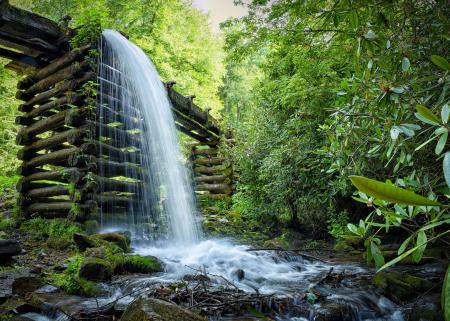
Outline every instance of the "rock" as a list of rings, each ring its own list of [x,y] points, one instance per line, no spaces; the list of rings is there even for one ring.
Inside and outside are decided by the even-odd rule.
[[[41,287],[36,290],[35,289],[35,293],[39,294],[50,293],[55,293],[59,291],[59,288],[56,287],[52,285],[48,284]]]
[[[12,284],[14,281],[16,273],[11,272],[0,273],[0,304],[1,304],[8,300],[12,295]]]
[[[20,243],[16,240],[9,239],[7,240],[0,240],[0,262],[3,262],[9,260],[13,256],[20,254],[22,249],[21,248]]]
[[[313,320],[318,321],[349,321],[354,320],[351,307],[348,305],[335,302],[331,302],[327,303],[323,303],[314,313]]]
[[[106,252],[105,248],[101,246],[101,247],[88,248],[85,252],[85,256],[90,257],[105,258],[106,256]]]
[[[83,252],[88,248],[90,248],[97,247],[97,246],[93,240],[88,236],[80,233],[74,233],[73,238],[73,239],[79,250]]]
[[[245,278],[245,271],[243,269],[239,269],[234,272],[234,273],[236,276],[238,280],[239,281],[240,281]]]
[[[82,265],[79,272],[79,276],[87,280],[96,281],[101,281],[110,280],[112,276],[113,269],[110,263],[102,259],[93,257],[86,257]]]
[[[138,299],[129,305],[120,319],[120,321],[172,321],[176,320],[183,321],[206,321],[207,319],[197,314],[174,304],[164,301],[156,299]]]
[[[163,265],[156,257],[150,256],[128,255],[120,255],[115,257],[115,272],[120,274],[125,272],[128,273],[143,273],[145,274],[150,273],[163,272]]]
[[[98,223],[97,220],[89,220],[84,223],[84,229],[88,235],[94,234],[98,232],[99,228],[100,228]]]
[[[286,241],[281,239],[270,239],[272,240],[268,240],[263,243],[263,247],[272,248],[288,248],[288,245]]]
[[[389,298],[399,303],[402,302],[407,301],[414,298],[435,286],[435,284],[425,279],[400,272],[379,272],[374,276],[373,281],[374,285],[380,289]]]
[[[130,250],[130,241],[129,237],[126,233],[116,232],[110,232],[112,233],[107,233],[97,234],[94,236],[100,239],[116,244],[119,247],[125,252],[129,252]]]
[[[36,276],[20,276],[16,278],[12,284],[12,293],[15,294],[19,295],[23,295],[30,292],[33,292],[44,285],[44,281],[40,278]]]

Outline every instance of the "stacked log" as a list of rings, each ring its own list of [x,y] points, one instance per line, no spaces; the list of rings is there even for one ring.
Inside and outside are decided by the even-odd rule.
[[[87,160],[95,157],[93,149],[86,145],[83,139],[87,137],[95,138],[95,128],[88,124],[95,116],[93,111],[86,112],[85,107],[91,103],[92,97],[87,96],[83,87],[87,82],[96,80],[96,63],[86,58],[86,54],[93,46],[86,46],[68,52],[33,74],[26,77],[18,83],[18,91],[16,97],[24,101],[18,108],[23,114],[16,119],[16,123],[24,126],[19,130],[16,140],[17,144],[23,146],[18,153],[18,158],[23,161],[17,172],[22,176],[16,187],[19,193],[18,203],[25,217],[37,216],[49,218],[64,217],[69,217],[79,221],[85,220],[96,212],[97,205],[95,201],[81,199],[80,194],[83,189],[84,177],[90,173],[92,167],[87,162],[77,161],[80,159]]]
[[[204,198],[215,199],[226,199],[230,197],[233,192],[233,181],[232,177],[233,173],[231,163],[220,150],[218,141],[217,141],[206,144],[202,143],[196,143],[192,145],[191,160],[195,185],[195,190],[197,195],[200,199]]]

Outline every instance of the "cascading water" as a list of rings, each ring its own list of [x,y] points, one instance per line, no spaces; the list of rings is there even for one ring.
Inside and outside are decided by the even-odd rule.
[[[121,179],[125,189],[118,193],[108,192],[108,186],[100,185],[101,197],[114,196],[116,199],[122,197],[126,203],[120,223],[120,209],[112,203],[103,205],[101,209],[102,228],[123,228],[131,230],[135,238],[154,239],[166,238],[178,243],[193,243],[199,239],[199,228],[195,216],[196,210],[194,196],[185,167],[183,166],[170,102],[165,89],[153,64],[142,50],[116,31],[106,30],[102,35],[100,47],[99,82],[100,88],[99,101],[100,105],[98,119],[101,124],[99,131],[99,137],[109,137],[101,147],[100,154],[105,155],[108,160],[118,162],[99,167],[99,176],[114,177]],[[124,181],[124,177],[132,177],[137,179]]]

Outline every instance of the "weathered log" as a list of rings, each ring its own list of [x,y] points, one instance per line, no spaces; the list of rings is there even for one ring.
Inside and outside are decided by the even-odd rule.
[[[25,145],[35,136],[50,130],[53,130],[64,125],[66,114],[67,116],[68,110],[62,111],[56,114],[38,121],[31,125],[23,128],[18,132],[16,139],[16,143],[19,145]]]
[[[37,212],[41,213],[44,212],[63,212],[65,213],[76,208],[82,210],[90,211],[95,210],[97,206],[96,206],[95,202],[90,202],[87,204],[78,204],[69,201],[65,202],[58,201],[60,202],[40,203],[36,203],[32,204],[26,208],[26,212],[30,213]]]
[[[69,137],[75,136],[80,132],[86,129],[86,127],[82,127],[84,128],[72,129],[67,131],[55,134],[47,138],[41,139],[36,141],[31,144],[24,147],[18,151],[18,158],[22,160],[23,159],[29,159],[29,155],[42,150],[51,148],[66,143],[64,142],[76,142],[76,139],[71,140],[69,141]],[[76,143],[71,145],[77,145]]]
[[[52,203],[69,201],[70,199],[66,196],[60,196],[65,198],[29,198],[24,196],[26,195],[21,194],[17,199],[17,205],[22,206],[27,206],[34,203]]]
[[[37,122],[37,120],[24,116],[17,116],[15,119],[15,124],[26,126],[28,126]],[[43,117],[48,117],[53,116],[56,112],[51,111],[47,111],[47,112],[41,114],[40,116]]]
[[[105,143],[95,140],[88,140],[87,142],[95,145],[95,156],[107,156],[109,161],[113,161],[128,162],[133,163],[140,164],[142,155],[139,151],[124,151],[120,149]]]
[[[136,133],[131,133],[127,131],[113,127],[109,126],[96,122],[90,121],[86,121],[87,124],[95,126],[96,132],[96,137],[106,137],[112,139],[107,143],[110,145],[121,148],[126,147],[136,147],[140,146],[140,135]]]
[[[56,186],[47,187],[32,189],[28,191],[24,195],[24,197],[31,198],[31,199],[43,197],[48,197],[64,195],[70,195],[69,187],[66,185],[54,185]]]
[[[208,129],[208,128],[199,122],[191,118],[190,118],[175,108],[171,107],[174,114],[175,120],[177,122],[187,129],[196,131],[202,136],[209,137],[213,137],[219,140],[220,136],[213,131],[209,130]]]
[[[91,67],[87,61],[79,63],[77,62],[62,69],[54,73],[49,75],[41,80],[37,82],[26,90],[22,92],[21,96],[30,98],[36,94],[44,91],[49,89],[54,85],[64,80],[72,79],[77,77],[81,75],[86,71],[90,69]]]
[[[202,176],[196,177],[194,178],[195,182],[200,183],[225,183],[223,182],[229,183],[230,181],[229,177],[225,175],[214,175],[210,176]]]
[[[137,179],[141,179],[143,176],[142,168],[135,164],[123,162],[115,162],[98,158],[94,161],[97,167],[97,171],[100,176],[107,177],[115,177],[120,176],[132,178]]]
[[[21,178],[22,183],[32,182],[33,181],[46,180],[62,182],[66,183],[69,182],[75,182],[75,183],[79,182],[85,173],[86,172],[79,168],[65,168],[61,170],[41,171]]]
[[[59,58],[54,60],[51,64],[41,69],[35,74],[27,77],[18,82],[18,89],[26,89],[35,83],[45,78],[63,68],[71,64],[72,62],[77,61],[82,59],[87,51],[93,47],[89,44],[80,48],[76,48]]]
[[[63,81],[59,83],[53,88],[46,91],[35,96],[28,101],[23,104],[21,108],[28,108],[24,106],[33,106],[47,101],[53,97],[58,97],[68,91],[74,91],[80,87],[80,86],[88,81],[96,79],[96,72],[89,72],[85,74],[80,78],[68,81]],[[21,99],[20,93],[17,98]]]
[[[33,109],[33,106],[23,105],[19,106],[19,110],[23,112],[28,112],[22,117],[29,118],[34,118],[40,116],[45,116],[45,113],[53,109],[61,109],[61,107],[67,105],[74,104],[79,102],[86,97],[80,94],[76,94],[72,92],[66,92],[63,97],[56,99],[44,104],[37,107]]]
[[[4,48],[0,48],[0,56],[3,57],[8,58],[6,59],[11,60],[17,64],[26,65],[30,67],[38,68],[44,66],[46,62],[40,57],[34,57],[26,54],[13,51]]]
[[[86,124],[88,125],[84,125],[77,129],[73,129],[67,136],[67,140],[69,144],[77,146],[84,143],[84,142],[90,138],[91,138],[95,137],[95,126],[92,124]]]
[[[223,166],[214,166],[210,167],[202,166],[195,166],[193,170],[195,174],[207,174],[211,175],[223,173],[227,174],[232,171],[228,168],[222,165]]]
[[[96,201],[99,205],[101,208],[103,204],[107,204],[110,208],[111,206],[116,207],[114,206],[122,207],[128,207],[132,205],[138,204],[138,199],[134,197],[119,196],[103,195],[91,195],[92,199]]]
[[[112,179],[90,174],[86,179],[86,183],[87,182],[83,188],[84,191],[91,191],[95,193],[99,191],[104,192],[114,191],[123,192],[128,192],[135,193],[142,190],[142,183],[138,182],[129,182]]]
[[[221,158],[197,158],[192,162],[196,165],[219,165],[223,164],[225,160]]]
[[[69,156],[67,160],[67,164],[72,167],[82,167],[89,166],[89,164],[94,163],[95,163],[96,159],[95,156],[86,154],[81,152],[79,149],[77,152]]]
[[[195,133],[179,124],[176,124],[176,128],[180,131],[188,136],[197,140],[201,142],[206,143],[208,140],[208,138]]]
[[[211,199],[220,200],[229,199],[230,197],[230,195],[228,194],[216,194],[204,193],[202,194],[198,194],[196,195],[198,199],[202,200],[203,199]]]
[[[192,153],[195,155],[210,156],[217,156],[218,152],[219,151],[215,148],[209,148],[207,149],[193,149]]]
[[[75,108],[77,109],[72,109],[67,112],[65,119],[65,124],[68,126],[76,127],[86,123],[86,119],[87,120],[92,117],[94,112],[91,108]]]
[[[40,155],[29,160],[23,163],[21,167],[36,167],[49,164],[56,164],[62,162],[67,162],[67,161],[71,155],[79,152],[79,148],[75,147],[64,149],[46,154]]]
[[[24,182],[21,180],[19,180],[16,185],[16,189],[19,193],[23,193],[29,190],[35,189],[39,189],[46,188],[54,186],[54,184],[42,183],[28,182]]]
[[[197,191],[204,191],[215,192],[221,194],[231,194],[232,192],[232,188],[227,184],[200,184],[202,185],[197,185],[195,189]]]
[[[99,111],[99,116],[102,120],[103,123],[106,124],[114,122],[118,122],[132,124],[135,128],[139,128],[142,124],[142,119],[128,115],[125,114],[120,112],[115,111],[112,109],[108,107],[102,106],[99,108],[103,109]]]

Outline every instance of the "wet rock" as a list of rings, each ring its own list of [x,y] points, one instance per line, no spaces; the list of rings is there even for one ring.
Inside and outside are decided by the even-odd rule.
[[[96,243],[88,236],[80,233],[74,233],[73,238],[74,241],[79,250],[83,252],[84,251],[88,248],[90,248],[97,247]]]
[[[239,281],[243,280],[245,277],[245,271],[243,269],[239,269],[234,272],[234,273],[238,280]]]
[[[397,302],[404,302],[414,298],[434,287],[435,284],[425,279],[404,273],[396,272],[379,272],[374,276],[373,281],[374,285],[380,289],[389,298]]]
[[[102,240],[110,242],[115,244],[119,247],[125,252],[131,251],[130,250],[130,239],[127,233],[115,232],[110,232],[112,233],[107,233],[97,234],[94,236]]]
[[[99,258],[91,257],[86,257],[81,267],[79,272],[79,276],[87,280],[94,281],[103,281],[111,279],[113,270],[111,264],[105,260]]]
[[[41,287],[36,290],[35,289],[35,293],[40,294],[51,293],[55,293],[59,291],[59,288],[56,287],[52,285],[48,284]]]
[[[19,295],[23,295],[27,293],[32,292],[36,290],[44,285],[44,281],[40,278],[36,276],[21,276],[16,278],[12,284],[12,293],[15,294]]]
[[[18,314],[16,313],[22,314],[30,312],[35,312],[37,311],[36,307],[35,307],[24,300],[23,299],[15,298],[10,298],[4,303],[0,306],[0,315],[5,314],[11,313]]]
[[[104,258],[105,258],[106,254],[106,251],[104,247],[96,247],[92,248],[88,248],[85,252],[85,256],[91,257]]]
[[[5,262],[10,259],[14,256],[20,254],[22,249],[21,248],[20,243],[16,240],[9,239],[7,240],[0,240],[0,263]]]
[[[12,284],[14,281],[15,277],[15,273],[1,273],[0,276],[0,304],[1,304],[8,300],[12,295]]]
[[[330,302],[328,303],[324,303],[315,311],[313,320],[318,321],[350,321],[354,320],[352,310],[349,305],[343,304],[336,302]]]
[[[115,273],[142,273],[147,274],[159,272],[163,272],[163,265],[156,257],[150,256],[128,255],[121,255],[115,257]]]
[[[417,306],[412,308],[408,314],[407,319],[409,321],[439,321],[443,320],[442,314],[439,308],[434,305],[430,304],[432,305],[424,306]]]
[[[172,321],[176,320],[189,321],[206,321],[206,318],[174,304],[164,301],[156,299],[139,299],[128,306],[121,318],[120,321]]]

